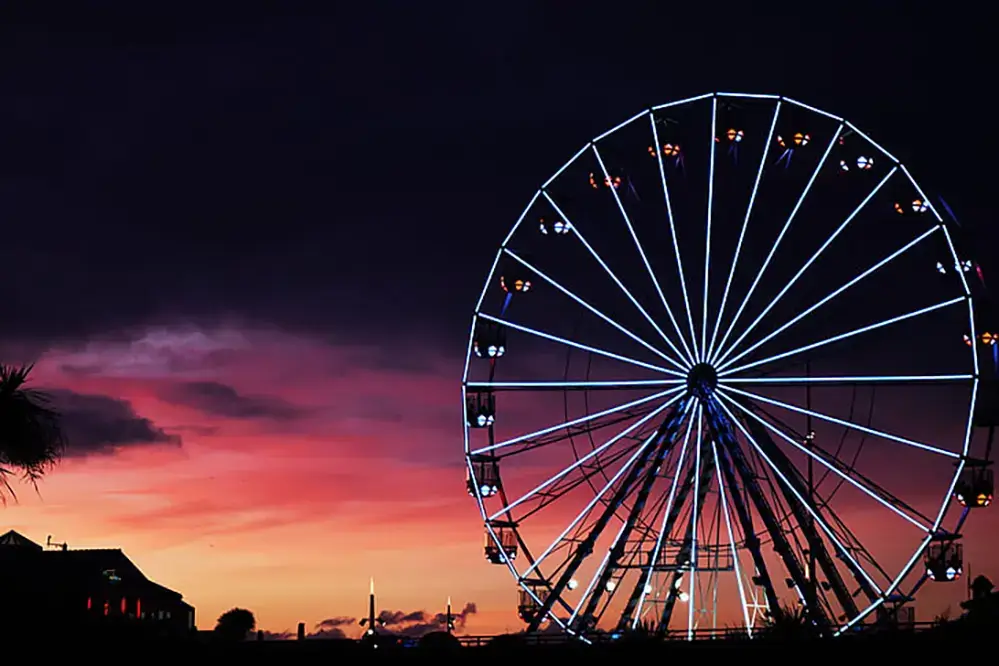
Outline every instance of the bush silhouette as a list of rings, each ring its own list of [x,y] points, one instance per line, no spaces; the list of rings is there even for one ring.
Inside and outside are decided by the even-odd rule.
[[[255,617],[251,611],[241,608],[232,608],[219,616],[214,631],[216,636],[220,639],[229,642],[243,641],[256,627]]]

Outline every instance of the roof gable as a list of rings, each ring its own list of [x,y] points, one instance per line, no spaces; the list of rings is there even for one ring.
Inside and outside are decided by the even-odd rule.
[[[0,536],[0,546],[17,547],[29,548],[36,551],[43,551],[42,545],[37,544],[14,530],[10,530]]]

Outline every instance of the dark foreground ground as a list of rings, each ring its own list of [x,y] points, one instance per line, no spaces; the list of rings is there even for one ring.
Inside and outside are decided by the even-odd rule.
[[[105,663],[177,663],[187,661],[245,664],[304,664],[327,663],[351,664],[392,663],[456,663],[465,664],[502,663],[518,666],[540,663],[584,663],[619,664],[632,657],[667,659],[688,656],[723,659],[736,658],[757,663],[797,658],[848,659],[869,659],[873,655],[891,655],[892,660],[909,659],[921,660],[946,654],[943,650],[972,651],[976,654],[988,655],[995,644],[995,631],[945,631],[935,630],[911,633],[900,632],[886,635],[843,638],[819,641],[789,638],[762,638],[751,641],[722,639],[689,642],[643,639],[623,640],[610,644],[589,646],[577,643],[554,645],[530,645],[515,637],[505,637],[483,647],[462,647],[448,643],[435,646],[413,644],[409,647],[333,640],[219,642],[205,636],[181,639],[97,636],[71,638],[55,635],[47,639],[33,639],[24,647],[54,659],[88,660],[97,657]],[[21,641],[15,637],[4,636],[4,649],[10,655]]]

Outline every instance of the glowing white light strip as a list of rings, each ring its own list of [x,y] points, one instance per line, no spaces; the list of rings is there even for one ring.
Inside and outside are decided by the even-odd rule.
[[[812,410],[807,409],[757,394],[726,386],[724,390],[761,402],[769,404],[802,414],[808,415],[821,420],[863,432],[875,436],[955,459],[960,458],[959,454],[926,444],[854,423]]]
[[[655,565],[658,560],[663,541],[668,535],[665,534],[667,523],[672,510],[678,486],[680,474],[684,464],[693,424],[696,419],[690,419],[687,423],[687,427],[671,486],[661,525],[652,554],[649,571],[646,575],[645,580],[632,622],[632,628],[636,627],[640,620],[644,603],[651,587],[651,581]]]
[[[780,301],[807,270],[845,229],[892,176],[897,170],[893,168],[843,222],[813,254],[790,280],[753,321],[729,347],[727,351],[719,357],[719,361],[723,361],[727,354],[731,354],[746,337]]]
[[[540,564],[558,545],[579,522],[584,519],[603,496],[639,458],[655,438],[654,432],[636,451],[628,461],[623,465],[618,470],[605,485],[573,520],[566,528],[523,574],[524,577],[530,575]]]
[[[546,388],[561,389],[584,388],[616,388],[668,386],[685,384],[687,380],[683,379],[666,379],[662,380],[619,380],[597,381],[532,381],[516,382],[512,381],[486,382],[467,382],[466,385],[470,388],[505,389],[527,389]]]
[[[881,590],[875,581],[871,578],[850,553],[823,519],[800,494],[766,454],[752,436],[724,403],[718,400],[717,404],[722,407],[747,439],[753,446],[758,454],[784,483],[786,488],[793,494],[802,506],[809,512],[826,534],[829,539],[838,547],[841,556],[851,562],[872,588],[880,594]]]
[[[568,161],[549,178],[542,186],[541,190],[547,189],[548,186],[582,155],[585,151],[589,149],[590,145],[588,142]]]
[[[813,312],[823,305],[906,252],[942,227],[938,225],[919,236],[904,246],[843,285],[781,326],[747,349],[727,360],[722,359],[718,366],[718,372],[723,371],[730,366]]]
[[[862,484],[840,470],[829,462],[823,457],[818,455],[789,436],[785,433],[729,397],[721,392],[721,397],[727,400],[771,431],[811,458],[819,462],[825,467],[850,484],[922,531],[929,533],[933,532],[929,527],[891,504]]]
[[[675,222],[673,215],[669,190],[666,182],[662,151],[654,117],[650,115],[655,151],[659,168],[671,235],[678,271],[679,279],[684,301],[691,338],[691,343],[694,348],[694,356],[697,356],[697,338],[694,328],[691,305],[685,279]]]
[[[553,287],[586,309],[590,312],[628,337],[664,360],[670,363],[682,371],[686,371],[686,367],[603,313],[591,305],[535,266],[528,262],[509,249],[504,249],[505,253],[532,272],[540,277]]]
[[[722,506],[728,538],[733,559],[734,571],[737,583],[747,634],[751,639],[753,624],[750,619],[747,599],[744,587],[738,553],[727,500],[725,495],[724,482],[716,444],[713,437],[712,442],[712,451],[714,459],[719,490],[719,500]]]
[[[809,377],[786,377],[780,376],[741,378],[722,378],[718,380],[719,384],[760,384],[765,385],[827,383],[861,383],[914,382],[957,381],[974,379],[974,375],[968,374],[951,374],[949,375],[915,375],[849,376]],[[665,380],[679,382],[680,380]]]
[[[593,144],[614,133],[624,127],[636,120],[650,113],[650,110],[644,110],[616,126],[612,129],[605,132],[594,139]]]
[[[579,458],[571,465],[544,481],[533,489],[499,510],[488,518],[491,522],[526,501],[541,491],[555,483],[591,460],[595,458],[622,439],[654,418],[683,396],[678,395],[612,437],[600,446],[595,448],[589,453]]]
[[[833,114],[829,113],[817,108],[785,96],[781,96],[781,99],[789,103],[816,113],[839,122],[844,122],[842,118]]]
[[[713,97],[715,93],[708,93],[697,96],[683,99],[652,107],[652,110],[659,110],[689,103]]]
[[[483,319],[497,323],[514,330],[518,330],[547,340],[589,352],[648,369],[679,377],[686,377],[686,374],[626,357],[617,354],[562,338],[499,318],[479,312],[479,316]]]
[[[559,216],[570,225],[573,233],[623,293],[679,358],[684,358],[682,354],[650,315],[618,278],[612,270],[604,261],[593,247],[588,243],[578,227],[574,225],[547,192],[542,192]]]
[[[846,124],[848,128],[861,137],[877,149],[892,161],[898,164],[900,163],[898,159],[879,144],[876,142],[865,133],[847,120]]]
[[[695,599],[698,564],[698,507],[699,501],[701,452],[703,437],[702,407],[699,402],[697,410],[698,429],[697,436],[697,445],[695,456],[694,490],[691,517],[691,534],[690,571],[688,599],[688,626],[687,637],[688,641],[692,641],[694,637],[694,617],[696,601]]]
[[[507,440],[493,445],[472,451],[470,455],[476,455],[503,448],[528,440],[539,437],[613,414],[624,411],[633,407],[666,397],[686,389],[682,386],[673,388],[598,412],[581,417]]]
[[[763,264],[758,272],[750,288],[729,325],[719,345],[719,351],[715,354],[720,353],[738,321],[771,261],[799,210],[838,139],[842,131],[843,126],[839,125],[828,145],[826,150],[813,172],[808,182],[803,190],[777,238],[774,242]]]
[[[715,326],[708,352],[706,358],[713,358],[716,343],[724,310],[727,304],[734,275],[738,262],[748,226],[749,220],[751,216],[773,138],[778,117],[781,107],[781,102],[777,101],[764,148],[740,233],[716,320]]]
[[[702,324],[700,354],[699,361],[706,361],[708,356],[707,347],[708,323],[708,303],[710,267],[711,239],[711,232],[713,212],[714,180],[715,163],[717,152],[715,145],[717,120],[717,111],[718,101],[716,97],[712,101],[712,115],[711,126],[708,195],[706,222],[703,301],[702,310]]]
[[[718,373],[720,377],[730,375],[754,367],[792,356],[813,349],[896,323],[903,321],[965,301],[967,297],[959,297],[895,317],[863,327],[808,345],[735,368],[731,368]]]
[[[681,344],[686,352],[688,360],[693,364],[694,357],[682,336],[678,324],[671,308],[668,303],[662,290],[661,285],[652,268],[648,258],[617,192],[616,188],[609,188],[612,195],[645,266],[647,272],[654,285],[662,303],[672,324],[680,339]],[[597,147],[593,145],[593,152],[605,177],[609,179],[610,175]]]

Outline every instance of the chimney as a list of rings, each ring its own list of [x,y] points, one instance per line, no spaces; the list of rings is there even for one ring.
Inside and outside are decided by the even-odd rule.
[[[305,640],[305,622],[299,622],[297,630],[297,640]]]

